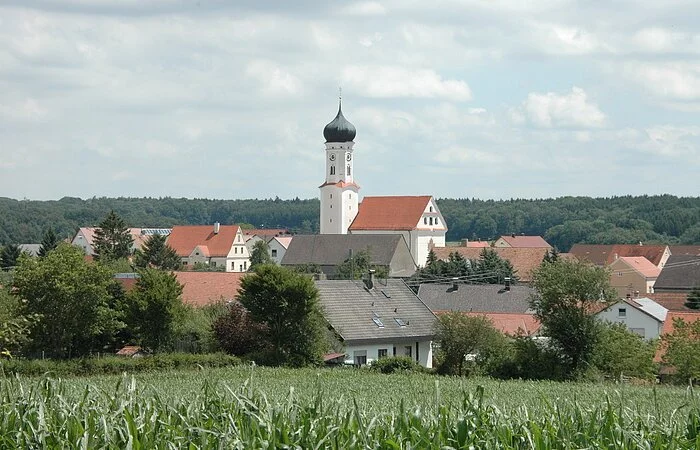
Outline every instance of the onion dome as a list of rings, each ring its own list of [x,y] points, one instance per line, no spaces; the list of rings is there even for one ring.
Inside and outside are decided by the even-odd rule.
[[[353,141],[356,135],[356,130],[353,124],[352,124],[343,116],[341,104],[339,102],[339,109],[337,115],[331,122],[326,125],[323,131],[323,134],[327,142],[348,142]]]

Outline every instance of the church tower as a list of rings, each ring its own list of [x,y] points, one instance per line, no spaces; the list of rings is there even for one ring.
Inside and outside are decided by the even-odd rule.
[[[339,109],[335,119],[325,126],[323,133],[325,138],[326,162],[325,182],[320,186],[320,234],[347,234],[348,229],[358,212],[358,196],[359,186],[354,183],[353,154],[354,139],[356,135],[356,129],[342,114],[342,100],[339,100]]]

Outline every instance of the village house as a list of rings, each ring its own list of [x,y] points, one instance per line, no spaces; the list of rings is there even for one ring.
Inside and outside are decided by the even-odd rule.
[[[667,317],[668,310],[661,305],[648,298],[632,298],[628,297],[609,306],[596,314],[597,319],[609,322],[624,324],[630,331],[639,335],[647,339],[654,339],[660,336]]]
[[[87,256],[95,256],[95,251],[94,247],[95,241],[95,233],[98,228],[96,227],[80,227],[72,239],[71,244],[81,248]],[[143,245],[151,235],[157,234],[168,236],[172,230],[168,228],[128,228],[129,232],[133,240],[131,251],[133,252],[141,249]]]
[[[493,247],[500,248],[541,248],[552,249],[551,245],[544,240],[541,236],[529,236],[512,234],[510,235],[504,235],[500,237],[494,242]]]
[[[355,181],[353,166],[354,139],[356,135],[356,129],[343,115],[341,105],[336,116],[324,129],[323,133],[326,140],[326,160],[325,181],[320,186],[320,231],[321,235],[334,234],[402,234],[418,267],[425,265],[430,247],[445,247],[446,223],[432,196],[397,196],[365,197],[359,202],[359,186]]]
[[[569,252],[582,261],[587,261],[599,266],[608,266],[621,257],[644,257],[656,266],[661,269],[663,268],[671,254],[669,247],[665,245],[643,245],[641,243],[637,245],[627,244],[601,245],[583,244],[577,244],[573,245]]]
[[[694,288],[700,285],[700,256],[684,255],[679,256],[671,256],[659,275],[654,285],[655,292],[665,292],[688,293]]]
[[[315,282],[319,292],[319,296],[324,316],[334,331],[343,348],[340,357],[345,364],[364,365],[385,357],[394,356],[408,356],[425,367],[432,368],[432,341],[434,337],[434,325],[436,317],[402,280],[397,279],[377,280],[372,275],[366,280],[319,280]]]
[[[375,266],[386,268],[389,277],[408,277],[414,274],[416,270],[416,265],[403,236],[399,234],[363,234],[359,235],[349,234],[333,234],[329,235],[299,235],[295,236],[285,254],[281,264],[286,267],[292,267],[311,264],[318,266],[321,272],[331,277],[335,275],[337,267],[345,261],[361,252],[366,252],[370,257],[370,263]]]
[[[610,284],[617,292],[619,297],[623,298],[627,296],[637,297],[641,294],[654,293],[654,284],[662,270],[644,257],[639,256],[637,257],[619,257],[609,266],[611,271],[610,278]]]
[[[269,252],[271,258],[276,264],[280,265],[285,255],[288,248],[293,240],[293,236],[276,236],[271,238],[268,242],[268,246]]]
[[[246,272],[249,267],[249,254],[242,231],[238,225],[222,225],[216,223],[212,226],[203,225],[199,226],[175,226],[168,237],[167,244],[174,249],[186,267],[190,267],[197,263],[205,264],[211,267],[223,267],[225,272]]]

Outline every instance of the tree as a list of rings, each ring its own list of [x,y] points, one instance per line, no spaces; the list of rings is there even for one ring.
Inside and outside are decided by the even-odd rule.
[[[269,247],[267,243],[263,240],[258,240],[253,246],[250,258],[250,264],[249,271],[254,272],[258,266],[269,264],[274,264],[274,262],[270,256],[269,251]]]
[[[440,362],[438,368],[438,372],[443,374],[464,375],[464,368],[468,355],[477,355],[488,347],[502,336],[493,326],[490,320],[484,316],[469,316],[460,312],[450,312],[439,315],[435,326],[436,342],[439,348],[437,358]]]
[[[543,263],[550,263],[558,261],[560,257],[560,255],[556,247],[551,248],[553,249],[548,250],[545,254],[543,258]]]
[[[595,366],[604,373],[618,380],[622,375],[633,376],[639,378],[650,378],[654,376],[653,360],[658,342],[645,340],[642,336],[632,332],[623,324],[606,322],[601,325],[599,339],[594,351],[593,360]]]
[[[139,271],[139,276],[134,288],[128,295],[131,306],[128,322],[141,345],[152,350],[162,349],[171,343],[176,320],[182,309],[182,303],[181,296],[183,287],[179,283],[175,275],[171,272],[166,272],[155,269],[148,268]]]
[[[48,252],[56,248],[59,242],[59,240],[54,231],[53,228],[48,228],[42,237],[41,246],[38,252],[38,257],[45,257]]]
[[[24,302],[15,296],[11,294],[9,290],[0,285],[0,357],[5,356],[10,356],[21,351],[27,345],[30,340],[30,334],[33,324],[38,320],[38,316],[34,314],[27,314],[24,310]]]
[[[108,260],[127,259],[131,254],[131,249],[133,242],[133,238],[124,220],[120,217],[112,210],[107,216],[99,225],[95,232],[94,245],[94,249],[97,260]]]
[[[501,258],[495,250],[491,248],[484,248],[481,253],[479,260],[473,261],[474,271],[476,275],[481,275],[478,281],[482,283],[497,284],[503,283],[506,277],[510,278],[513,283],[518,280],[516,272],[509,260]]]
[[[684,304],[687,308],[695,310],[700,309],[700,284],[699,286],[694,287],[688,295],[685,303]]]
[[[259,266],[256,272],[243,278],[237,299],[248,310],[253,321],[266,327],[264,338],[270,350],[269,356],[271,364],[297,366],[319,363],[323,354],[327,347],[324,322],[319,305],[318,292],[312,280],[308,277],[275,265]]]
[[[531,299],[531,307],[535,312],[535,316],[543,326],[543,334],[550,338],[550,345],[559,351],[566,374],[572,378],[580,375],[589,365],[598,339],[599,325],[592,313],[593,307],[607,305],[615,299],[616,294],[609,284],[609,274],[606,269],[577,261],[561,260],[555,262],[541,265],[533,272],[533,284],[536,292]]]
[[[216,320],[213,324],[213,330],[220,347],[228,353],[238,356],[251,355],[264,349],[264,336],[267,328],[262,324],[254,322],[251,318],[249,312],[238,302],[231,302],[227,307],[227,312]]]
[[[40,315],[40,320],[31,328],[32,342],[29,348],[35,352],[44,352],[47,356],[61,358],[86,355],[94,351],[102,351],[112,338],[120,325],[116,319],[115,313],[110,307],[110,297],[108,287],[112,281],[112,273],[99,265],[86,262],[82,250],[67,243],[62,243],[43,258],[21,258],[14,277],[14,290],[19,298],[26,300],[26,313]]]
[[[426,266],[424,267],[428,268],[437,264],[438,259],[432,247],[429,251],[426,262]]]
[[[153,234],[147,239],[142,248],[135,253],[134,258],[134,263],[136,267],[143,268],[151,267],[163,270],[178,270],[181,266],[181,259],[177,254],[175,250],[166,243],[166,236],[157,234]]]
[[[688,322],[676,317],[673,321],[673,332],[662,336],[662,344],[666,349],[663,358],[663,363],[672,366],[677,370],[676,374],[679,380],[697,380],[700,376],[700,319],[692,322]]]
[[[19,246],[14,244],[8,244],[2,248],[2,250],[0,253],[0,267],[6,270],[17,266],[18,260],[22,252]]]
[[[371,254],[369,250],[362,250],[352,255],[342,263],[336,267],[335,277],[336,279],[355,280],[361,279],[366,276],[370,269],[375,270],[375,275],[379,278],[388,278],[388,267],[375,265],[371,263]]]

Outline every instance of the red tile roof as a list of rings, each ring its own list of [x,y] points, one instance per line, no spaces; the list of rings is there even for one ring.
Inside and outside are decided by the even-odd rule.
[[[518,248],[551,248],[551,245],[544,240],[541,236],[504,235],[499,237],[511,246],[509,247]]]
[[[646,258],[642,256],[635,257],[619,257],[618,260],[625,264],[636,271],[643,276],[647,278],[656,278],[661,273],[661,269],[655,265],[650,261]],[[616,262],[613,262],[612,265],[616,265]]]
[[[175,250],[179,256],[186,257],[190,255],[196,246],[206,246],[211,257],[226,257],[230,251],[239,228],[237,225],[220,225],[219,234],[214,234],[214,225],[203,225],[201,226],[174,226],[171,233],[168,237],[167,244]]]
[[[679,245],[675,246],[669,246],[671,254],[675,256],[684,255],[700,256],[700,246],[696,245]]]
[[[545,255],[549,249],[545,248],[511,248],[505,247],[503,248],[492,248],[500,257],[509,261],[517,271],[517,275],[521,281],[525,282],[532,281],[531,272],[541,264]],[[450,247],[437,248],[432,248],[438,259],[444,260],[448,260],[450,253],[456,252],[468,259],[478,260],[484,248]]]
[[[605,245],[575,244],[569,251],[581,260],[587,260],[597,265],[609,265],[618,257],[627,257],[642,256],[646,258],[656,266],[660,264],[667,246],[665,245],[637,245],[627,244]]]
[[[353,182],[347,183],[349,182],[340,181],[335,183],[330,182],[326,182],[318,187],[321,188],[327,186],[336,186],[341,188],[348,187],[354,187],[359,190],[360,186]]]
[[[466,313],[470,316],[483,316],[487,318],[493,323],[494,327],[502,333],[510,335],[515,335],[522,333],[529,335],[535,334],[540,330],[541,325],[534,315],[530,314],[495,313],[494,313]]]
[[[185,272],[175,272],[178,281],[183,287],[182,298],[184,303],[196,306],[204,306],[222,301],[229,301],[235,299],[240,288],[241,281],[247,273],[215,272],[202,272],[189,271]]]
[[[289,230],[285,229],[246,229],[241,231],[247,236],[264,236],[268,237],[283,236],[291,235],[290,234]]]
[[[685,312],[669,311],[664,322],[661,334],[661,336],[673,333],[674,329],[674,319],[680,319],[687,323],[692,323],[700,319],[700,312]],[[665,354],[666,349],[662,341],[657,350],[654,360],[656,362],[660,362]]]
[[[485,248],[490,247],[490,245],[488,241],[468,241],[463,244],[464,247],[471,248]]]
[[[685,306],[685,302],[687,301],[687,293],[683,292],[656,292],[652,293],[644,294],[644,296],[653,300],[661,305],[670,311],[688,312],[694,311]]]
[[[431,196],[379,196],[375,197],[365,197],[359,207],[358,214],[348,229],[352,230],[412,230],[416,228],[420,220],[422,215],[431,199]]]

